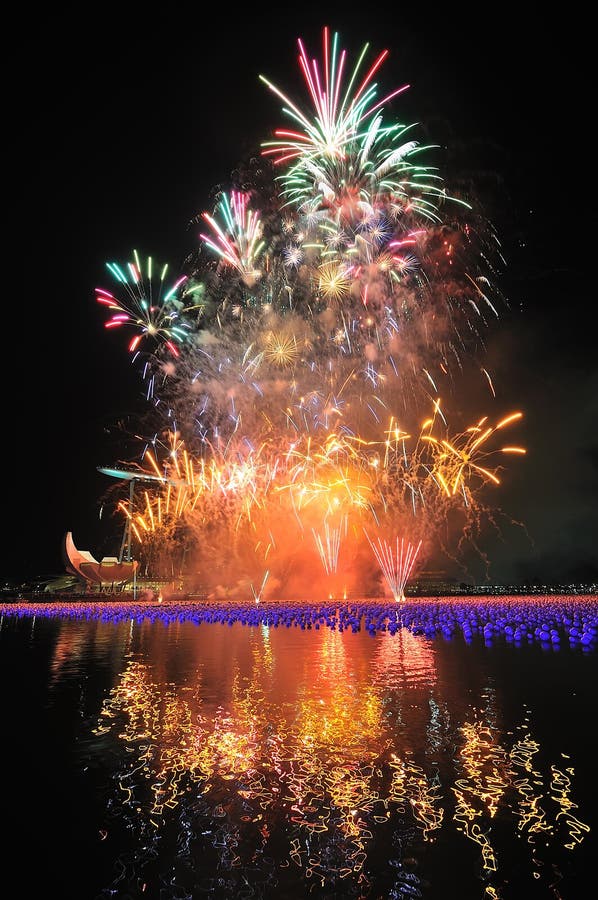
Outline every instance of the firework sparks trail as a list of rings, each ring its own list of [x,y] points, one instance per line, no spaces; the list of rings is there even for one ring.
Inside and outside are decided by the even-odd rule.
[[[366,536],[396,602],[405,601],[405,586],[412,572],[422,544],[421,539],[416,545],[397,536],[394,551],[392,545],[380,537],[375,543],[366,532]]]
[[[265,571],[259,590],[256,592],[252,583],[251,588],[253,595],[255,604],[257,605],[261,602],[266,584],[270,574],[268,570]]]
[[[323,535],[312,529],[314,538],[319,555],[327,576],[336,573],[338,569],[338,561],[342,535],[343,531],[342,525],[338,527],[330,527],[329,523],[325,521]]]

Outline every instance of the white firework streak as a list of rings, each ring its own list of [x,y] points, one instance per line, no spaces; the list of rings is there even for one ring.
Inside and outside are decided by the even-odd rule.
[[[379,538],[375,544],[365,531],[366,536],[384,576],[392,592],[394,598],[397,602],[405,600],[404,590],[413,568],[422,544],[421,539],[417,545],[397,536],[395,549],[393,554],[392,544]]]
[[[261,600],[265,586],[269,576],[269,570],[266,570],[260,587],[258,592],[256,592],[252,582],[251,588],[254,598],[255,603],[259,604]]]
[[[342,528],[331,528],[326,522],[324,525],[324,539],[312,528],[313,533],[316,545],[327,576],[337,571]]]

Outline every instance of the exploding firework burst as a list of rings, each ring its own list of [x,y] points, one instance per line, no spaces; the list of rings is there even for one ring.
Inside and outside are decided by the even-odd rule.
[[[352,283],[349,274],[342,264],[334,263],[326,263],[319,268],[318,273],[318,286],[323,296],[328,299],[339,300],[348,293]]]
[[[213,237],[200,233],[201,240],[227,265],[233,267],[247,283],[252,284],[262,273],[257,267],[257,262],[265,244],[261,239],[262,229],[259,212],[249,209],[248,203],[249,199],[248,195],[234,190],[230,196],[224,192],[216,208],[222,223],[206,212],[202,216],[212,229]]]
[[[290,334],[277,332],[270,332],[266,337],[266,347],[264,356],[268,361],[281,368],[291,367],[298,360],[299,354],[299,349],[297,341],[294,334]]]
[[[137,332],[129,343],[129,352],[135,352],[143,341],[148,341],[152,346],[163,344],[175,356],[179,355],[178,344],[182,343],[188,334],[189,324],[184,320],[185,304],[179,297],[180,290],[187,280],[187,275],[180,276],[169,288],[164,287],[169,265],[162,266],[156,284],[154,264],[151,256],[147,258],[145,269],[141,265],[137,252],[133,251],[134,261],[122,266],[115,262],[107,263],[107,267],[120,286],[126,297],[120,298],[102,288],[96,288],[96,300],[112,314],[105,324],[105,328],[132,328]]]
[[[332,209],[338,219],[359,221],[374,215],[376,206],[383,195],[392,203],[396,215],[405,210],[415,211],[431,221],[440,221],[436,207],[447,197],[434,167],[419,164],[416,160],[428,148],[409,138],[412,127],[398,124],[384,125],[380,109],[410,86],[404,85],[378,100],[378,86],[372,79],[388,55],[384,49],[367,68],[368,43],[364,46],[351,73],[346,66],[347,52],[339,49],[339,35],[323,31],[323,63],[309,57],[303,44],[299,39],[299,60],[313,110],[304,111],[262,75],[261,80],[285,103],[283,110],[299,127],[299,131],[278,129],[273,140],[263,143],[263,153],[272,157],[277,165],[289,165],[283,177],[283,195],[289,203],[302,207],[315,201]]]

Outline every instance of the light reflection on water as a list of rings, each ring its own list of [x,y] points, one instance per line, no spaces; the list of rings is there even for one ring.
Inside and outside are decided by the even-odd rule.
[[[48,667],[49,701],[70,682],[102,676],[103,701],[86,708],[78,729],[78,762],[91,769],[104,799],[97,832],[113,853],[111,878],[81,897],[283,897],[323,896],[464,898],[575,897],[566,891],[576,855],[588,839],[590,808],[583,808],[584,786],[576,785],[576,760],[559,749],[559,739],[548,734],[539,694],[506,672],[502,651],[415,636],[405,629],[372,637],[324,628],[310,633],[291,628],[149,623],[57,620],[36,631],[36,639],[53,642]],[[527,647],[507,652],[528,656],[528,665],[550,670],[551,657]],[[536,732],[536,718],[542,719],[542,738]],[[576,746],[570,734],[562,747]]]

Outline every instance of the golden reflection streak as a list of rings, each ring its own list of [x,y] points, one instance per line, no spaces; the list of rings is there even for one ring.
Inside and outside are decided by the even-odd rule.
[[[571,814],[571,809],[575,809],[579,806],[570,800],[571,780],[569,776],[574,774],[574,770],[570,768],[566,769],[567,775],[552,764],[551,769],[552,777],[550,786],[552,799],[559,805],[560,809],[556,816],[557,820],[564,818],[569,830],[569,836],[573,839],[568,843],[564,843],[565,848],[572,850],[584,839],[584,833],[590,832],[590,827]]]
[[[409,805],[414,817],[421,828],[424,841],[432,841],[436,836],[432,834],[441,827],[444,816],[444,809],[438,805],[441,798],[439,793],[440,785],[436,780],[430,781],[421,768],[408,759],[402,759],[393,753],[390,759],[390,766],[392,770],[392,778],[388,800],[396,804],[401,812],[405,812]]]
[[[409,669],[421,651],[418,666],[434,671],[434,656],[425,652],[426,645],[411,635],[404,645],[389,635],[382,636],[375,666],[381,670],[377,680],[361,657],[348,654],[345,637],[334,630],[323,631],[303,676],[298,672],[296,701],[283,708],[270,697],[276,684],[277,664],[267,627],[252,642],[252,662],[249,677],[234,672],[228,704],[208,713],[201,700],[200,683],[191,687],[153,681],[150,667],[132,658],[104,704],[96,734],[115,733],[128,750],[127,769],[117,777],[122,802],[144,810],[155,827],[160,829],[166,815],[180,804],[192,781],[202,797],[217,790],[224,818],[222,791],[227,790],[228,805],[238,796],[248,814],[241,819],[255,823],[264,844],[269,838],[269,817],[282,817],[298,829],[290,842],[287,864],[304,867],[306,876],[325,881],[332,871],[339,878],[367,879],[363,868],[375,826],[409,812],[424,842],[433,842],[447,823],[438,776],[415,763],[411,750],[397,747],[397,736],[386,731],[384,691],[408,688]],[[490,825],[502,803],[517,816],[517,828],[533,844],[538,834],[556,834],[541,803],[542,777],[533,764],[540,747],[525,724],[510,751],[497,740],[496,727],[476,718],[459,729],[464,741],[460,753],[462,776],[447,786],[457,800],[453,818],[457,828],[480,847],[484,869],[494,873],[499,865],[489,836]],[[550,797],[558,806],[555,823],[562,821],[568,829],[565,847],[573,850],[590,829],[571,812],[578,807],[570,798],[573,769],[551,766]],[[149,802],[140,799],[147,784]],[[414,660],[407,652],[413,642]],[[390,659],[393,648],[399,659]]]
[[[541,804],[544,793],[538,790],[538,786],[544,787],[541,776],[533,767],[534,757],[540,749],[539,743],[533,740],[526,727],[525,733],[515,744],[510,753],[511,762],[515,768],[523,769],[527,776],[513,778],[513,784],[521,796],[517,812],[519,819],[517,827],[520,832],[527,831],[527,839],[530,844],[534,844],[534,835],[553,832],[553,827],[547,820],[546,813]]]
[[[463,831],[468,838],[480,845],[484,869],[496,872],[497,862],[494,850],[487,834],[483,832],[477,821],[487,814],[490,819],[494,818],[499,802],[509,786],[511,773],[508,754],[501,746],[496,743],[489,727],[480,721],[465,724],[460,730],[465,742],[460,753],[466,778],[457,779],[452,790],[456,799],[456,807],[454,817],[458,829]]]

